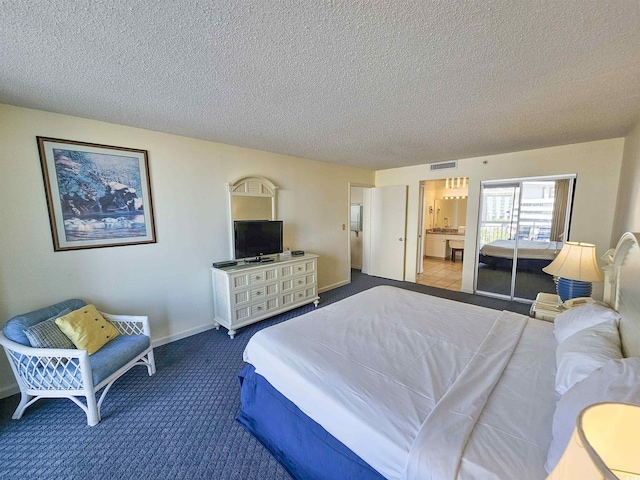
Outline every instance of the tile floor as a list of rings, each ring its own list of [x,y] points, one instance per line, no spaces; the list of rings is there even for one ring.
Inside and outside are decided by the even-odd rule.
[[[463,264],[458,255],[457,261],[453,262],[449,259],[425,258],[423,262],[423,273],[416,276],[416,282],[419,284],[441,288],[460,292],[461,288],[462,268]]]

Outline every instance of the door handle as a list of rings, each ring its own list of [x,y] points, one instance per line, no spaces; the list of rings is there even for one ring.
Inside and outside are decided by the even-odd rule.
[[[398,240],[402,242],[403,240],[403,238],[398,238],[400,239]]]

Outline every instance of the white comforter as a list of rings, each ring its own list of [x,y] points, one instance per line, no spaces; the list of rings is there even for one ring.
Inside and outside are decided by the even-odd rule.
[[[557,254],[562,248],[562,242],[537,241],[525,240],[518,240],[518,258],[535,259],[544,259],[553,260]],[[514,254],[515,240],[497,240],[485,245],[481,249],[481,253],[485,255],[503,258],[512,259]]]
[[[389,287],[378,287],[259,332],[250,340],[243,357],[282,394],[385,477],[391,479],[517,478],[522,479],[541,479],[545,477],[544,462],[551,439],[551,422],[557,396],[554,390],[555,346],[551,324],[512,313],[492,310]]]

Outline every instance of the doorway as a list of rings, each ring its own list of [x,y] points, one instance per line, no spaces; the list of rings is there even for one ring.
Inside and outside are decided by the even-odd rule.
[[[361,212],[361,231],[351,230],[349,237],[349,260],[352,266],[359,266],[352,261],[361,255],[361,273],[400,281],[404,281],[405,269],[405,258],[407,197],[408,185],[397,185],[377,187],[349,184],[349,215],[350,225],[357,222],[357,212]],[[362,205],[357,202],[361,190],[362,196]]]
[[[475,291],[480,294],[524,302],[532,302],[538,293],[555,293],[554,278],[541,270],[555,258],[569,236],[572,202],[576,175],[533,178],[505,181],[489,181],[481,183],[481,202],[477,244],[478,248],[475,282]]]
[[[363,270],[363,236],[364,190],[368,187],[354,186],[350,186],[349,236],[350,240],[350,263],[351,269]]]
[[[465,260],[465,245],[466,223],[468,192],[469,181],[468,177],[455,177],[420,182],[420,195],[417,267],[416,283],[456,291],[461,291],[463,264]]]

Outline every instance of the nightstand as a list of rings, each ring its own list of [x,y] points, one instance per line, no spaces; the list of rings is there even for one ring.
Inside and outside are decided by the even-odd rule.
[[[556,316],[565,310],[558,295],[546,293],[538,293],[536,299],[532,305],[530,311],[530,316],[534,317],[534,318],[553,322]]]

